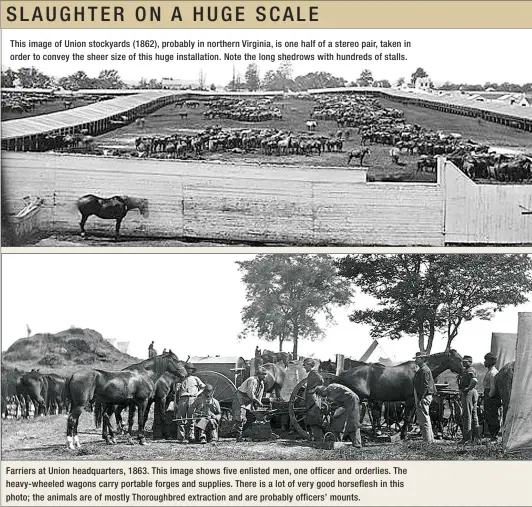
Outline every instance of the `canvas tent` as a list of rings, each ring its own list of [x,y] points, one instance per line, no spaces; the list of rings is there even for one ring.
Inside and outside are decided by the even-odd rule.
[[[383,347],[378,341],[379,340],[374,340],[366,351],[359,360],[363,362],[370,363],[379,363],[383,364],[387,366],[391,365],[395,363],[395,358],[391,356],[386,351]]]
[[[504,333],[492,332],[491,350],[497,357],[497,362],[495,366],[499,370],[506,364],[515,360],[516,354],[517,333]]]
[[[512,452],[524,450],[532,450],[532,324],[532,313],[519,313],[515,365],[509,408],[503,431],[503,447],[506,452]]]

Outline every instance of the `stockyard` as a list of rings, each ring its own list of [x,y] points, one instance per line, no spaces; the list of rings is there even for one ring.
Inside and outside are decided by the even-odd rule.
[[[307,374],[302,366],[304,359],[295,360],[288,354],[264,350],[253,358],[208,356],[188,358],[187,364],[193,364],[195,376],[212,385],[222,411],[218,439],[204,445],[194,441],[183,443],[177,439],[175,383],[164,396],[164,419],[156,398],[146,423],[144,445],[139,445],[136,416],[131,438],[118,431],[116,411],[110,422],[118,433],[113,436],[103,430],[96,404],[84,407],[79,420],[76,445],[66,445],[67,413],[73,409],[71,375],[84,375],[92,368],[116,371],[133,364],[163,361],[167,366],[173,353],[157,355],[143,361],[128,355],[94,330],[72,328],[55,334],[39,334],[16,341],[3,354],[2,383],[2,460],[221,460],[459,460],[532,459],[532,454],[527,451],[504,453],[501,442],[491,442],[480,402],[478,408],[483,436],[474,443],[461,444],[460,401],[455,381],[461,358],[457,352],[431,355],[427,363],[438,372],[446,368],[437,378],[438,393],[434,397],[430,412],[436,440],[431,446],[423,443],[416,423],[409,429],[404,440],[400,438],[400,429],[404,421],[404,403],[384,404],[377,413],[362,399],[362,448],[355,448],[348,439],[340,441],[328,432],[323,443],[312,442],[305,421],[305,390]],[[237,388],[262,365],[272,375],[281,370],[283,379],[272,385],[266,376],[265,385],[272,390],[263,397],[264,408],[252,410],[255,420],[244,427],[243,441],[237,442],[232,434],[232,402]],[[352,372],[361,364],[337,355],[336,362],[317,361],[319,371],[325,383],[338,382],[337,371]],[[329,407],[323,410],[323,427],[327,429],[330,421]],[[480,364],[475,364],[481,386],[486,369]],[[505,347],[510,342],[507,334],[499,334]],[[195,414],[190,419],[197,422],[200,415]],[[373,346],[365,355],[372,354]]]
[[[152,91],[133,94],[87,93],[65,101],[12,97],[9,112],[11,120],[3,121],[3,199],[11,244],[33,244],[43,246],[66,246],[133,245],[137,246],[206,245],[440,245],[530,244],[532,240],[531,134],[532,108],[474,103],[463,98],[416,95],[377,89],[338,89],[299,94],[220,94],[196,92]],[[82,240],[76,201],[87,193],[98,197],[129,196],[117,244],[114,221],[89,216]],[[45,114],[55,104],[59,111]]]

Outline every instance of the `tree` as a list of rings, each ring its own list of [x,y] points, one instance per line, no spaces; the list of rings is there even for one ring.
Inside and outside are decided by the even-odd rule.
[[[117,71],[113,69],[109,70],[102,70],[99,75],[96,82],[97,88],[102,89],[120,89],[125,88],[125,85],[122,81]]]
[[[404,77],[400,77],[397,81],[396,83],[397,87],[401,87],[403,86],[405,82],[405,78]]]
[[[88,76],[84,71],[80,70],[69,76],[61,78],[59,81],[59,85],[66,89],[74,90],[85,89],[89,89],[96,88],[96,83],[94,79],[88,77]]]
[[[245,75],[246,86],[250,91],[254,91],[258,90],[260,86],[260,82],[259,71],[257,64],[253,63],[249,64],[246,70]]]
[[[10,88],[14,87],[14,84],[17,77],[17,74],[11,68],[7,68],[5,71],[1,71],[1,87],[4,88]]]
[[[295,86],[297,90],[303,91],[311,89],[345,87],[346,83],[346,79],[336,77],[328,73],[320,71],[321,72],[313,72],[303,76],[299,76],[294,79]]]
[[[382,79],[384,80],[379,80],[374,82],[374,86],[380,87],[383,88],[391,88],[391,84],[390,83],[387,79]]]
[[[415,85],[416,79],[419,78],[428,77],[428,75],[424,69],[420,67],[411,75],[411,84],[414,85]]]
[[[20,68],[17,73],[17,77],[20,82],[20,86],[23,88],[47,88],[53,86],[53,80],[48,76],[44,74],[34,67],[29,68]]]
[[[206,75],[202,68],[201,70],[200,68],[198,79],[198,83],[199,87],[200,90],[204,90],[206,86]]]
[[[347,256],[339,261],[339,273],[358,284],[362,291],[376,298],[378,302],[378,308],[354,311],[350,318],[353,322],[370,324],[372,336],[399,339],[406,335],[415,335],[418,339],[419,350],[430,354],[436,332],[447,335],[446,349],[449,349],[462,323],[476,318],[487,320],[505,307],[524,303],[528,300],[526,293],[532,290],[532,259],[525,255],[451,255],[403,254],[393,255],[374,254]]]
[[[374,81],[372,74],[372,72],[368,69],[364,69],[361,73],[359,78],[356,80],[358,86],[372,86]]]
[[[295,84],[292,78],[292,67],[290,62],[282,62],[276,71],[267,71],[263,79],[263,89],[274,91],[285,91],[295,88]]]
[[[317,340],[322,338],[325,333],[316,319],[321,315],[325,317],[326,323],[333,324],[332,307],[349,305],[351,294],[351,284],[347,279],[337,276],[335,263],[329,255],[312,255],[262,254],[249,261],[237,262],[246,286],[246,299],[250,303],[241,310],[244,329],[240,337],[244,338],[251,334],[257,334],[259,338],[271,341],[278,340],[280,351],[285,341],[293,341],[293,357],[297,359],[299,339]]]

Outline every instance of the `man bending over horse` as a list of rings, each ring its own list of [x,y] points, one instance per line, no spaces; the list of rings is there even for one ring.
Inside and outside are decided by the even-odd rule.
[[[207,384],[202,392],[196,399],[192,405],[193,417],[200,417],[195,423],[195,428],[197,437],[196,441],[202,444],[209,442],[218,441],[218,430],[221,417],[221,410],[219,402],[214,397],[214,389],[212,385]]]
[[[434,443],[434,438],[430,417],[429,410],[435,390],[434,381],[431,370],[426,364],[426,359],[428,355],[421,352],[416,352],[415,361],[418,368],[415,373],[413,381],[417,420],[420,428],[423,440],[428,443]]]
[[[184,443],[194,440],[192,420],[193,416],[193,405],[199,395],[205,387],[205,384],[197,377],[192,374],[196,372],[196,369],[192,363],[185,363],[184,367],[186,368],[187,376],[176,390],[176,398],[178,398],[176,405],[177,409],[177,437],[179,442]]]
[[[340,384],[332,383],[328,387],[320,386],[316,387],[316,394],[326,398],[326,400],[337,407],[332,416],[330,426],[331,430],[337,437],[341,442],[345,434],[351,437],[353,447],[361,448],[362,444],[360,428],[360,401],[358,396],[348,388]]]
[[[234,397],[232,406],[233,418],[233,432],[236,437],[236,442],[241,442],[243,430],[250,426],[256,419],[250,410],[263,406],[262,399],[264,392],[264,382],[267,372],[264,368],[259,367],[254,375],[245,380],[237,390]],[[243,419],[247,420],[244,427]]]

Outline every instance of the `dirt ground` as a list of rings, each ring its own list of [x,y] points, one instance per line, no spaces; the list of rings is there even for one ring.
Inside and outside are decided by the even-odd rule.
[[[58,415],[26,420],[2,420],[2,460],[9,460],[206,460],[379,460],[494,460],[499,459],[532,460],[532,452],[504,455],[501,443],[463,446],[452,440],[438,440],[432,445],[423,444],[418,435],[410,436],[409,440],[392,443],[374,442],[363,433],[364,447],[360,450],[346,444],[343,448],[332,450],[317,449],[304,440],[290,435],[283,435],[279,439],[263,442],[245,441],[237,444],[234,439],[221,439],[216,445],[180,444],[173,440],[151,440],[151,433],[147,431],[148,441],[147,446],[128,445],[123,436],[119,436],[117,445],[108,445],[101,439],[100,430],[95,430],[91,414],[83,413],[79,425],[79,434],[82,448],[73,452],[66,448],[66,415]],[[152,428],[149,421],[146,428]]]

